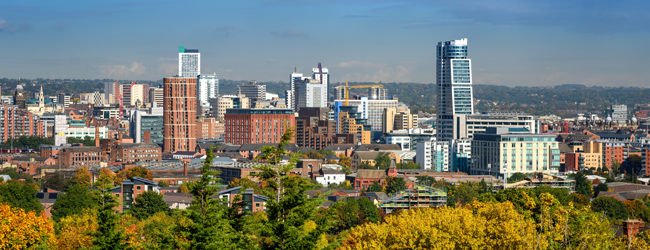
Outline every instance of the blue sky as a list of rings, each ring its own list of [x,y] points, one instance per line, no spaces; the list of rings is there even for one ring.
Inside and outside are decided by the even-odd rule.
[[[202,55],[202,73],[218,73],[222,79],[270,81],[287,81],[294,67],[306,74],[320,62],[330,70],[332,81],[412,82],[433,83],[435,76],[435,48],[438,41],[468,38],[469,56],[472,60],[474,83],[514,86],[545,86],[571,83],[606,86],[650,86],[650,72],[647,61],[650,56],[650,4],[646,1],[557,1],[477,0],[455,1],[286,1],[280,0],[258,1],[16,1],[0,1],[0,78],[100,78],[157,80],[177,73],[178,46],[199,49]]]

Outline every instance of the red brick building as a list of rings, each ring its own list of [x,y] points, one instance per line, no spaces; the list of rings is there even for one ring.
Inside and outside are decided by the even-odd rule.
[[[278,143],[286,130],[285,126],[292,127],[296,127],[295,113],[290,109],[227,109],[224,119],[225,127],[225,143],[240,145],[258,143]]]
[[[95,147],[68,147],[60,150],[59,155],[59,160],[60,158],[62,168],[77,167],[85,167],[98,166],[103,160],[103,156],[101,148]]]
[[[570,152],[572,153],[566,153],[565,156],[565,165],[566,167],[565,171],[578,171],[580,166],[580,153],[574,152]]]
[[[27,173],[30,175],[36,175],[38,172],[38,167],[48,165],[53,165],[57,163],[56,159],[52,158],[44,157],[32,157],[18,156],[20,157],[15,157],[11,159],[11,163],[16,166],[17,172],[22,173]]]
[[[110,155],[112,162],[132,163],[143,162],[147,162],[162,161],[162,150],[157,144],[153,143],[120,143],[115,145]]]
[[[197,78],[170,77],[163,79],[163,86],[164,90],[163,103],[164,115],[163,113],[164,133],[164,152],[188,151],[194,150],[196,145],[196,123],[197,91]]]
[[[44,129],[43,122],[40,121],[37,115],[19,110],[19,107],[15,105],[10,105],[2,103],[0,106],[0,132],[0,140],[4,142],[13,137],[28,136],[36,136],[40,137],[44,135]]]
[[[625,144],[621,142],[602,142],[603,148],[603,162],[606,167],[610,169],[615,162],[622,165],[627,156],[626,151]]]
[[[218,139],[222,137],[224,133],[224,124],[219,122],[214,118],[201,118],[197,121],[196,132],[196,140],[203,139]]]

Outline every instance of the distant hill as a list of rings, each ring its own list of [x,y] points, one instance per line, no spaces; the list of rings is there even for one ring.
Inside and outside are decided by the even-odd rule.
[[[492,111],[521,111],[535,115],[543,115],[554,114],[566,117],[573,117],[576,113],[587,112],[601,113],[613,104],[624,104],[631,108],[636,104],[650,103],[650,88],[626,87],[606,87],[594,86],[590,87],[578,84],[567,84],[563,85],[540,87],[512,87],[492,85],[474,85],[475,110],[479,112]],[[427,112],[435,112],[436,97],[435,84],[399,83],[349,82],[348,85],[358,85],[381,84],[387,89],[389,94],[398,97],[400,101],[410,106],[413,112],[420,110]],[[46,96],[61,92],[77,94],[98,91],[103,92],[103,82],[115,81],[111,79],[96,79],[92,80],[72,79],[22,79],[26,91],[34,93],[38,92],[42,84]],[[220,79],[219,94],[236,94],[238,85],[249,82],[248,80],[236,80]],[[290,88],[288,82],[257,82],[267,86],[267,92],[283,95],[285,90]],[[3,93],[8,94],[13,91],[18,83],[17,79],[2,78],[0,84]],[[368,89],[354,89],[350,92],[354,95],[366,96]],[[334,99],[334,93],[333,88],[345,83],[331,83],[330,88],[330,101]],[[157,81],[138,81],[155,86],[162,84],[162,80]]]

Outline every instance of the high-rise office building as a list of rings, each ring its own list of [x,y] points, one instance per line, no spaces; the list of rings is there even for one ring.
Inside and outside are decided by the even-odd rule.
[[[625,123],[627,119],[627,106],[625,105],[612,105],[612,109],[613,111],[611,117],[613,122],[621,123]]]
[[[163,104],[163,100],[164,92],[162,88],[152,87],[150,87],[149,90],[149,98],[150,102],[154,102],[158,104],[156,105],[161,105]]]
[[[462,39],[442,42],[438,43],[437,48],[436,75],[437,105],[436,109],[437,115],[437,140],[449,140],[453,139],[454,121],[454,114],[473,114],[473,99],[471,65],[471,60],[467,56],[467,38]]]
[[[357,100],[349,100],[349,105],[358,107],[363,119],[367,119],[372,131],[383,131],[383,120],[384,110],[387,108],[398,108],[398,100],[370,100],[366,97],[362,97]],[[344,99],[342,100],[335,100],[335,106],[340,106],[344,105],[345,101]]]
[[[329,73],[327,68],[322,68],[322,73],[319,68],[312,68],[312,79],[314,79],[320,81],[320,83],[324,85],[329,86]]]
[[[370,87],[368,93],[369,99],[374,100],[384,100],[388,99],[387,91],[385,88],[381,87]]]
[[[116,98],[115,91],[115,84],[117,84],[118,83],[112,81],[110,82],[105,82],[104,85],[104,104],[107,105],[115,104],[115,96]]]
[[[251,100],[265,100],[266,98],[266,85],[258,85],[256,81],[252,81],[247,84],[243,84],[238,86],[237,88],[238,92],[238,95],[243,95],[243,96],[248,98]]]
[[[198,49],[187,49],[183,46],[179,46],[179,77],[194,78],[198,77],[201,74],[200,69],[200,54]]]
[[[164,132],[164,128],[159,125],[164,124],[163,117],[164,112],[162,107],[158,106],[152,106],[148,113],[143,110],[137,110],[131,113],[131,115],[129,118],[129,129],[130,135],[134,140],[135,143],[140,143],[144,142],[144,133],[149,131],[149,140],[151,140],[146,143],[155,143],[159,145],[163,145]]]
[[[212,75],[199,75],[197,85],[197,94],[198,102],[200,106],[202,111],[210,111],[210,104],[209,100],[218,97],[218,77],[217,73]]]
[[[296,87],[296,94],[295,98],[297,109],[308,107],[327,107],[327,85],[321,84],[320,81],[311,79],[305,79],[305,81],[297,82]]]
[[[134,84],[127,92],[123,94],[123,104],[126,105],[134,106],[139,100],[142,104],[144,101],[144,91],[143,87],[145,87],[141,84]]]
[[[163,78],[164,98],[163,103],[164,116],[163,114],[164,134],[164,152],[189,151],[194,150],[196,143],[196,110],[197,106],[196,95],[196,86],[197,78],[173,77]]]

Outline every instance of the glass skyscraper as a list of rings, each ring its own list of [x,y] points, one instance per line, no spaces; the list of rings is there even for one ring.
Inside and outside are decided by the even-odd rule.
[[[436,106],[437,120],[436,124],[437,132],[437,139],[446,141],[459,138],[454,138],[455,120],[454,115],[459,114],[473,114],[473,100],[471,65],[471,60],[467,56],[467,38],[456,40],[439,42],[437,46],[437,60],[436,64],[437,68],[436,72],[437,108]]]

